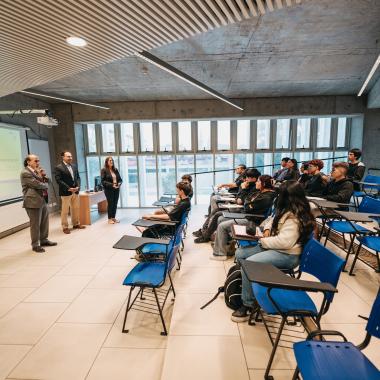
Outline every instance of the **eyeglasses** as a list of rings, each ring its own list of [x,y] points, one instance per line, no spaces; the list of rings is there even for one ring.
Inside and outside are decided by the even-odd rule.
[[[40,160],[34,160],[34,162],[40,162]]]

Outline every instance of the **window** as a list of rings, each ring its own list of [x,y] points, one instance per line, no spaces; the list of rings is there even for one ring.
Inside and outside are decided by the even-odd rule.
[[[93,153],[97,151],[96,133],[96,129],[95,124],[87,124],[87,133],[88,149],[88,153]]]
[[[236,149],[241,150],[250,149],[250,141],[251,135],[250,120],[238,120],[237,123],[237,144]]]
[[[311,120],[310,118],[307,118],[303,119],[298,119],[297,122],[297,137],[296,148],[300,148],[302,149],[306,148],[310,148],[310,130]]]
[[[219,155],[215,155],[215,170],[232,169],[233,167],[233,155],[231,154],[217,154]],[[234,172],[231,170],[227,171],[221,172],[215,174],[215,184],[219,184],[232,183],[234,178]]]
[[[229,150],[230,148],[230,121],[228,120],[221,120],[217,122],[217,149],[220,150]]]
[[[153,128],[152,123],[147,122],[145,123],[140,123],[139,127],[140,133],[140,146],[141,152],[152,152],[154,151],[153,140]]]
[[[331,125],[331,118],[320,118],[318,119],[317,140],[317,147],[320,148],[330,147]]]
[[[175,155],[158,155],[158,165],[159,193],[159,197],[166,193],[175,193],[176,189],[175,161]]]
[[[337,141],[336,146],[337,148],[341,148],[346,146],[346,132],[347,118],[338,118],[337,137]]]
[[[198,130],[197,128],[198,136],[198,151],[204,150],[206,151],[211,150],[211,122],[209,121],[198,121]]]
[[[302,162],[310,161],[310,160],[314,158],[314,156],[313,152],[296,152],[293,156],[297,161],[299,165],[298,166],[300,167]]]
[[[239,154],[235,154],[234,157],[234,167],[238,166],[240,164],[244,164],[248,167],[253,167],[253,154],[251,153],[241,153]]]
[[[139,207],[138,181],[137,158],[136,156],[120,156],[120,165],[119,169],[122,180],[123,178],[123,183],[120,189],[121,197],[122,207]]]
[[[270,147],[270,120],[258,120],[257,123],[257,143],[256,145],[257,149],[269,149]]]
[[[108,124],[102,124],[101,126],[102,136],[103,148],[103,152],[114,152],[116,151],[115,146],[115,137],[114,124],[110,123],[106,123]]]
[[[194,173],[195,172],[194,163],[194,156],[192,155],[177,155],[176,160],[177,158],[177,182],[179,182],[182,176],[186,174]],[[194,187],[194,175],[193,178],[193,184],[192,184]]]
[[[178,135],[179,151],[191,151],[192,149],[192,141],[191,126],[191,122],[189,121],[186,121],[182,122],[178,122]]]
[[[255,165],[260,172],[261,174],[265,174],[272,175],[272,153],[256,153],[255,156]]]
[[[121,123],[120,125],[121,141],[121,148],[123,152],[134,152],[134,138],[133,123]]]
[[[168,151],[172,151],[172,127],[171,122],[159,122],[159,135],[160,147],[160,151],[164,152]]]
[[[278,119],[277,121],[276,136],[276,149],[289,149],[290,147],[290,119]]]
[[[315,157],[317,159],[323,159],[332,158],[334,157],[334,153],[332,152],[316,152]],[[328,174],[331,172],[333,160],[324,160],[324,166],[322,170],[321,170],[324,174]]]
[[[139,176],[140,198],[142,207],[146,207],[151,206],[153,202],[157,201],[157,179],[156,160],[156,156],[147,156],[143,155],[138,157],[139,161]]]
[[[100,168],[99,157],[98,157],[91,156],[87,157],[87,167],[88,185],[89,189],[93,189],[95,185],[95,178],[96,176],[100,176]]]
[[[212,190],[213,182],[213,173],[206,173],[208,174],[198,175],[196,181],[196,189],[197,203],[202,204],[208,204],[210,198],[210,194]],[[215,170],[213,168],[213,154],[200,154],[196,156],[196,173],[202,172]]]

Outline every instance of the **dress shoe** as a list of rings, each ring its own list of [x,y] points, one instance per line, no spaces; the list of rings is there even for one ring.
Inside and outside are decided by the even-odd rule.
[[[34,246],[36,247],[32,247],[32,249],[35,253],[36,252],[40,253],[45,252],[45,249],[40,246]]]
[[[77,225],[73,226],[73,229],[83,229],[87,228],[83,225]]]
[[[65,234],[70,234],[71,233],[69,228],[64,228],[63,231]]]
[[[47,241],[41,242],[41,246],[43,247],[44,246],[56,246],[57,244],[57,242],[53,242],[49,240],[45,240]]]

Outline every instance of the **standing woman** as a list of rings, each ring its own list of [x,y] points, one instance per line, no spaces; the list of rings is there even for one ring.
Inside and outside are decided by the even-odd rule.
[[[110,156],[105,159],[105,164],[101,171],[101,182],[104,190],[108,205],[108,223],[111,224],[119,223],[119,220],[115,219],[116,214],[118,201],[119,197],[120,187],[122,183],[121,177],[117,168],[115,168],[113,158]]]

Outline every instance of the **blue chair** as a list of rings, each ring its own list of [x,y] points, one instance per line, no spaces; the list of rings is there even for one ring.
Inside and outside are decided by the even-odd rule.
[[[308,340],[294,344],[294,351],[297,363],[297,367],[292,380],[298,379],[299,372],[304,380],[357,380],[361,379],[372,380],[380,380],[380,372],[374,365],[361,351],[369,345],[372,336],[380,339],[380,290],[379,290],[371,311],[366,328],[367,333],[363,342],[358,347],[347,341],[343,334],[337,331],[316,331],[308,335]],[[340,336],[344,342],[332,341],[311,340],[316,337],[321,338],[325,336]]]
[[[302,251],[299,269],[299,277],[304,273],[312,274],[321,282],[305,281],[288,276],[278,269],[271,265],[241,260],[242,268],[252,284],[253,294],[259,307],[258,309],[273,346],[265,374],[265,379],[273,379],[269,374],[285,324],[291,325],[295,322],[289,322],[287,318],[294,318],[302,321],[306,317],[310,317],[319,328],[322,315],[327,312],[333,299],[336,288],[344,263],[341,258],[314,239],[310,239]],[[273,340],[264,314],[271,316],[280,316],[281,320],[277,335]],[[323,292],[323,299],[319,310],[307,292]]]
[[[161,261],[146,261],[138,263],[128,274],[124,280],[123,285],[131,287],[130,288],[122,331],[124,334],[130,331],[125,329],[125,325],[129,311],[133,308],[141,311],[160,315],[161,320],[163,327],[163,331],[160,335],[167,335],[167,331],[162,312],[169,294],[171,290],[175,298],[175,290],[171,276],[171,272],[176,262],[176,256],[180,245],[174,243],[167,245],[163,245],[165,250],[164,259]],[[165,283],[167,278],[169,278],[170,285],[168,289],[163,292],[163,294],[158,294],[158,289],[162,287]],[[177,228],[176,237],[182,235],[183,225]],[[135,288],[139,289],[133,300],[131,301],[132,292]],[[151,288],[154,297],[144,291]],[[153,311],[154,301],[157,307],[158,313]],[[178,238],[174,238],[174,242],[178,242]],[[144,302],[146,299],[147,297],[149,302]]]
[[[359,244],[356,251],[354,259],[349,272],[349,275],[354,275],[353,271],[357,260],[358,260],[360,251],[362,247],[363,246],[370,249],[374,251],[377,259],[377,268],[376,272],[380,274],[380,260],[379,256],[380,248],[380,236],[361,236],[356,239],[359,241]]]
[[[359,198],[363,198],[366,196],[372,196],[376,197],[379,193],[380,187],[380,176],[377,176],[368,174],[363,180],[364,184],[361,185],[361,190],[359,191],[354,191],[353,195],[354,199],[354,203],[357,208],[358,208],[359,204]],[[370,182],[372,184],[378,184],[378,186],[370,185],[369,186]]]
[[[328,216],[329,220],[325,224],[328,228],[326,235],[326,239],[324,243],[325,247],[331,231],[332,230],[341,234],[342,234],[343,241],[346,249],[345,234],[348,234],[350,237],[350,243],[347,251],[346,259],[345,259],[347,263],[348,258],[352,251],[355,238],[362,235],[369,235],[374,233],[374,232],[360,225],[349,220],[335,220],[341,217],[337,216],[337,217]],[[376,199],[368,196],[365,196],[360,204],[358,208],[358,212],[380,214],[380,199]]]

